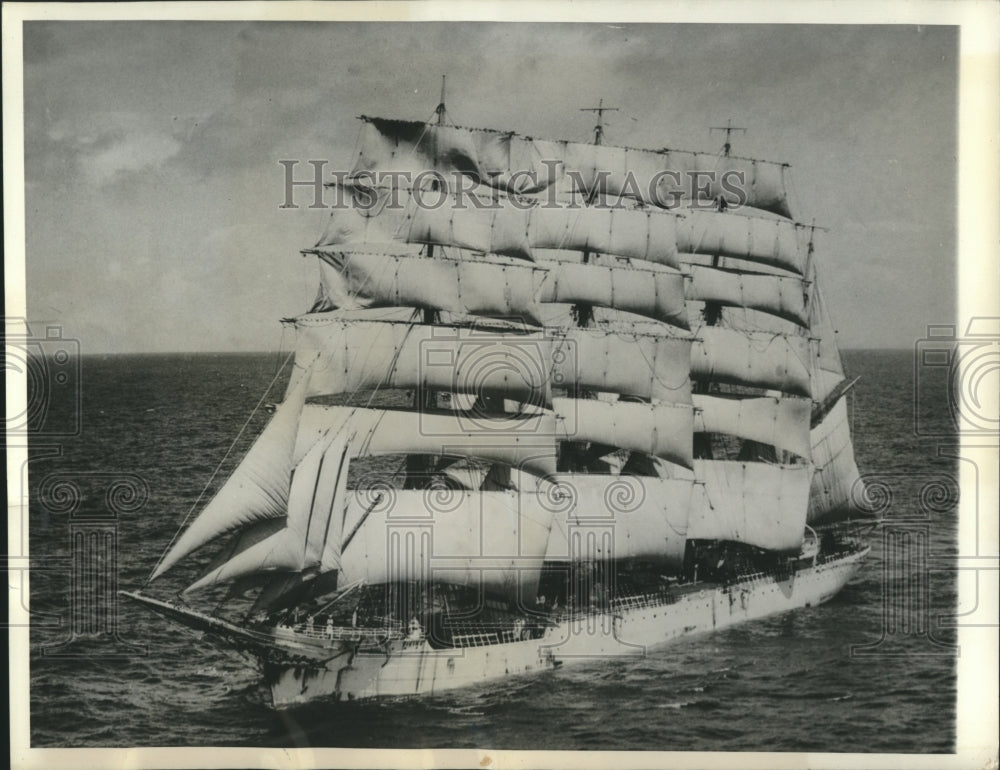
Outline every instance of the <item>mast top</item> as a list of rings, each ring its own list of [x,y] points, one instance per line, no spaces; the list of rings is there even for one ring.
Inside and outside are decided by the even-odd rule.
[[[598,116],[598,122],[594,129],[594,144],[598,145],[602,144],[603,128],[603,113],[609,111],[618,111],[619,108],[607,108],[603,107],[603,98],[599,102],[599,106],[595,108],[580,108],[580,111],[587,111],[596,112]]]
[[[746,134],[746,127],[733,127],[731,119],[727,121],[727,126],[720,126],[710,127],[710,133],[714,131],[725,131],[725,141],[723,147],[723,154],[726,158],[730,156],[731,146],[731,137],[732,133],[738,131]]]
[[[437,125],[444,125],[446,116],[445,96],[446,88],[446,75],[442,75],[442,80],[440,101],[435,110],[437,117]]]

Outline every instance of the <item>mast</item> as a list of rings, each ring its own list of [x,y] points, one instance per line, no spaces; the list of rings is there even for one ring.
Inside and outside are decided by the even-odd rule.
[[[725,141],[723,147],[723,157],[730,157],[731,151],[731,134],[736,131],[746,133],[746,128],[732,126],[731,118],[725,127],[710,127],[710,133],[714,131],[725,131]],[[721,317],[721,305],[716,303],[706,303],[704,314],[706,325],[717,325]],[[724,198],[720,195],[717,205],[719,213],[726,211],[727,206]],[[721,256],[715,253],[712,263],[712,267],[719,267]]]
[[[694,436],[694,452],[696,457],[703,459],[712,459],[713,451],[711,435],[707,433]],[[722,304],[717,302],[706,302],[703,311],[704,324],[711,327],[719,324],[722,314]],[[724,157],[730,157],[732,148],[731,139],[732,134],[737,131],[745,133],[746,129],[742,127],[733,127],[731,118],[724,127],[710,127],[710,134],[715,131],[725,131],[725,139],[722,152]],[[712,383],[694,383],[694,392],[701,394],[708,394],[712,392]],[[717,209],[719,213],[725,212],[727,207],[724,198],[720,195],[717,202]],[[713,253],[712,260],[712,268],[718,268],[721,263],[721,256]]]
[[[723,157],[730,157],[731,153],[731,137],[732,133],[737,131],[745,133],[747,129],[743,127],[733,127],[731,118],[725,126],[710,127],[710,133],[713,131],[725,131],[725,141],[723,147]]]
[[[594,145],[602,145],[603,129],[603,113],[610,111],[618,111],[620,108],[603,108],[603,98],[599,100],[599,106],[595,108],[580,108],[580,111],[588,111],[597,113],[598,119],[597,123],[594,129]]]
[[[404,489],[417,489],[425,487],[428,481],[427,476],[435,464],[435,459],[419,455],[407,455]],[[437,390],[419,386],[414,393],[413,408],[419,412],[436,409],[437,405]],[[436,126],[445,125],[447,112],[446,107],[446,75],[442,75],[440,100],[435,110]],[[440,316],[438,311],[431,308],[424,308],[421,312],[422,324],[431,325],[438,323]],[[426,248],[427,259],[435,259],[435,244],[429,243]],[[436,164],[438,153],[437,140],[435,135],[433,153]],[[432,183],[435,190],[437,189],[437,180]]]
[[[603,121],[604,112],[616,111],[620,108],[603,107],[603,98],[601,98],[597,107],[580,108],[580,111],[597,113],[597,122],[594,128],[593,144],[599,147],[602,143],[604,130]],[[593,320],[593,305],[589,303],[575,303],[571,311],[578,328],[583,328],[590,326]],[[568,470],[576,470],[583,447],[583,442],[565,442],[564,446],[569,450]],[[572,398],[586,398],[593,395],[574,386],[569,389],[568,395]],[[598,189],[596,184],[588,195],[586,205],[591,205],[597,197]],[[582,264],[589,264],[591,253],[588,248],[582,251]]]
[[[598,146],[602,145],[603,133],[603,113],[611,111],[618,111],[619,108],[603,108],[603,97],[596,108],[581,108],[580,111],[596,112],[598,119],[594,129],[594,137],[593,144]],[[589,304],[575,304],[573,312],[579,327],[587,327],[593,319],[593,306]],[[592,204],[596,197],[598,191],[596,185],[588,194],[587,205]],[[582,256],[582,263],[587,264],[590,258],[590,250],[584,250]]]

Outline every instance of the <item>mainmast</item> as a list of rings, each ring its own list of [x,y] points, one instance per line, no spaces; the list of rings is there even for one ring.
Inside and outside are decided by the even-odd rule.
[[[602,144],[604,131],[603,116],[605,112],[618,111],[619,108],[603,107],[603,97],[599,102],[598,107],[580,108],[580,111],[597,113],[597,122],[594,128],[594,135],[593,144],[597,146]],[[581,328],[590,326],[593,320],[593,305],[589,303],[578,303],[573,306],[572,313],[577,326]],[[564,442],[563,446],[568,450],[569,456],[564,462],[569,464],[568,470],[577,470],[577,464],[582,455],[583,446],[582,442]],[[569,389],[568,395],[572,398],[585,398],[592,395],[574,386]],[[595,184],[588,194],[586,202],[588,206],[592,204],[598,195],[598,186]],[[588,250],[583,250],[581,263],[588,264],[592,253]]]
[[[427,476],[435,464],[434,459],[420,455],[406,455],[406,476],[404,482],[404,489],[422,488],[427,485]],[[418,412],[437,409],[437,390],[419,386],[414,394],[413,408]],[[446,124],[447,114],[445,99],[446,95],[446,75],[442,75],[441,93],[439,103],[435,109],[436,125],[441,126]],[[431,308],[423,308],[421,318],[424,325],[435,325],[439,320],[439,312]],[[427,257],[431,259],[435,258],[435,244],[429,243],[426,248]],[[436,166],[438,152],[437,141],[435,136],[433,152]],[[437,181],[432,182],[436,190]]]
[[[619,108],[603,108],[603,99],[601,99],[597,108],[580,108],[580,111],[589,111],[597,113],[598,121],[594,129],[594,145],[602,145],[603,129],[603,113],[610,111],[618,111]]]
[[[730,157],[732,146],[731,139],[734,132],[746,133],[746,127],[732,126],[732,120],[728,119],[726,126],[715,126],[709,128],[710,133],[717,131],[725,131],[725,139],[722,149],[722,157]],[[710,434],[696,434],[694,438],[694,453],[696,458],[709,459],[713,457],[712,439]],[[704,326],[718,326],[722,316],[722,304],[717,302],[706,302],[703,311]],[[708,394],[712,392],[712,383],[694,383],[693,391],[697,393]],[[721,213],[726,211],[727,205],[724,198],[720,195],[717,202],[717,209]],[[721,256],[713,253],[712,260],[712,268],[719,268],[721,261]]]
[[[580,111],[588,111],[596,113],[598,118],[597,123],[594,128],[594,145],[601,145],[604,131],[603,122],[603,113],[611,111],[618,111],[619,108],[603,108],[603,99],[601,99],[597,108],[580,108]],[[588,304],[576,304],[573,311],[578,326],[583,327],[589,326],[593,318],[593,306]],[[598,187],[595,185],[588,194],[587,205],[592,204],[598,193]],[[587,264],[590,258],[590,250],[584,250],[582,256],[582,263]]]

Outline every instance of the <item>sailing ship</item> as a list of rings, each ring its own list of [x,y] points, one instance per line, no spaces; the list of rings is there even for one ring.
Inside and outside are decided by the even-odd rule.
[[[200,567],[199,577],[169,600],[139,590],[124,595],[257,661],[276,708],[307,701],[418,695],[618,656],[642,655],[658,644],[830,600],[855,573],[869,550],[862,527],[864,490],[854,458],[846,400],[850,388],[816,278],[815,227],[795,221],[786,190],[787,165],[731,155],[731,124],[721,153],[616,147],[605,143],[602,100],[592,141],[549,141],[505,131],[452,126],[442,102],[428,122],[362,116],[353,170],[328,184],[338,200],[318,244],[302,253],[319,264],[320,288],[312,310],[286,322],[296,329],[295,359],[283,399],[232,475],[159,560],[147,585],[182,563]]]

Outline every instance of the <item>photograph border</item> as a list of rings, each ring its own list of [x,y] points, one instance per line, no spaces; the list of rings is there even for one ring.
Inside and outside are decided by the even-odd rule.
[[[997,245],[1000,241],[1000,4],[993,2],[812,2],[646,2],[601,0],[534,2],[416,2],[246,3],[4,3],[3,8],[4,258],[6,317],[26,319],[23,72],[22,23],[29,20],[352,21],[501,21],[618,23],[795,24],[861,24],[956,25],[960,27],[958,201],[958,327],[963,331],[972,319],[1000,317]],[[962,434],[962,457],[976,460],[960,463],[962,495],[960,504],[958,585],[959,613],[976,614],[976,623],[958,625],[958,687],[956,753],[944,755],[686,752],[547,752],[480,749],[401,750],[245,748],[199,748],[31,749],[29,734],[30,705],[28,616],[20,597],[28,595],[27,498],[21,484],[27,460],[26,441],[7,438],[9,653],[11,767],[21,768],[373,767],[599,767],[882,768],[997,768],[998,676],[998,579],[1000,575],[997,510],[998,436]],[[22,414],[27,407],[26,376],[6,367],[7,415]]]

